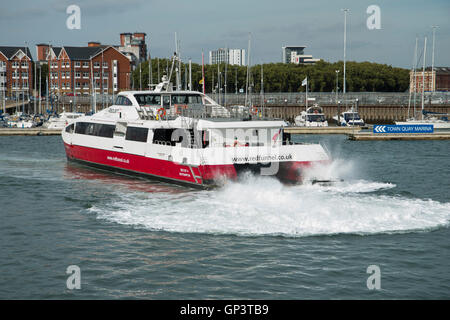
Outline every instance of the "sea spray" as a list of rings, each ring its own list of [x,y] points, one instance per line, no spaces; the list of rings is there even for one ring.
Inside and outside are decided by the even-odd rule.
[[[144,229],[186,233],[231,234],[245,236],[278,235],[293,237],[338,234],[369,234],[428,230],[448,225],[450,217],[450,203],[441,203],[436,201],[416,199],[379,194],[380,190],[395,188],[394,184],[367,181],[363,180],[345,181],[340,185],[323,187],[316,185],[285,186],[275,179],[248,175],[245,179],[227,184],[222,188],[210,191],[194,191],[181,194],[172,194],[153,192],[146,197],[137,196],[136,192],[125,192],[117,191],[117,196],[105,202],[100,203],[87,210],[100,219]]]

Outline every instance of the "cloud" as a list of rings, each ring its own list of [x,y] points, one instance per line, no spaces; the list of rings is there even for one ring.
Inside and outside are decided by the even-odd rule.
[[[7,7],[3,7],[0,11],[0,21],[8,21],[28,20],[38,18],[40,19],[48,14],[48,9],[41,7],[28,7],[17,9],[12,10]]]

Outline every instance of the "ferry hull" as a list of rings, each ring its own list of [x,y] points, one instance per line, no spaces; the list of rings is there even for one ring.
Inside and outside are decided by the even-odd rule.
[[[227,180],[236,180],[241,173],[249,171],[258,174],[264,175],[264,170],[261,165],[249,164],[233,164],[192,166],[171,161],[151,158],[143,156],[126,153],[81,146],[64,143],[66,153],[68,160],[99,169],[130,175],[159,180],[184,185],[206,189],[220,185]],[[298,183],[302,182],[302,172],[316,163],[325,161],[288,161],[286,162],[278,162],[275,167],[276,171],[273,175],[281,181],[291,183]],[[265,167],[271,166],[268,163]]]

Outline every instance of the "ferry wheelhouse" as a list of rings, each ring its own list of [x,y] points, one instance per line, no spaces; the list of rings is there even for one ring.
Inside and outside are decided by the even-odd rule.
[[[243,172],[250,171],[256,174],[275,176],[281,180],[289,182],[301,182],[303,178],[303,171],[315,163],[328,162],[330,157],[320,144],[294,144],[284,129],[287,125],[286,121],[261,118],[241,108],[236,109],[223,107],[203,93],[191,91],[174,91],[166,79],[151,91],[128,91],[119,93],[113,105],[90,116],[83,116],[66,126],[62,133],[67,158],[87,165],[134,175],[157,178],[167,181],[206,188],[218,185],[227,179],[235,179]]]

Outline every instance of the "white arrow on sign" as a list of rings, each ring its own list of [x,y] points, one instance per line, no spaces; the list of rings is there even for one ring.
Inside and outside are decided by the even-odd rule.
[[[386,126],[377,126],[376,128],[375,126],[375,131],[379,133],[386,133]]]

